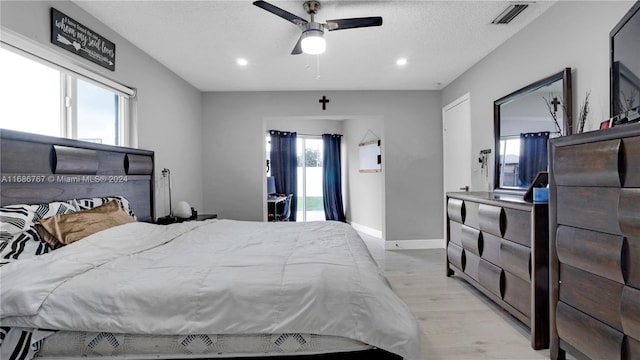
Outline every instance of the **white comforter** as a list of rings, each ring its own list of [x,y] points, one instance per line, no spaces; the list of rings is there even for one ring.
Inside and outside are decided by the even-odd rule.
[[[2,326],[85,331],[104,331],[138,334],[165,334],[311,333],[346,337],[362,341],[410,359],[419,359],[419,332],[417,324],[404,303],[394,294],[361,240],[350,226],[337,222],[293,223],[285,224],[218,220],[203,222],[190,222],[165,226],[142,223],[128,224],[100,232],[49,254],[6,265],[0,269],[0,313]]]

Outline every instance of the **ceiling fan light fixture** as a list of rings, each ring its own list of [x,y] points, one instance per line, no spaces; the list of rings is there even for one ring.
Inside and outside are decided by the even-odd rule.
[[[316,55],[324,53],[326,49],[326,41],[323,36],[324,34],[321,29],[308,29],[302,34],[301,47],[304,53],[312,55]]]
[[[326,42],[323,36],[325,30],[330,31],[368,27],[381,26],[383,21],[381,17],[369,17],[349,18],[329,20],[325,23],[320,23],[315,21],[315,16],[318,12],[321,6],[319,0],[308,0],[304,2],[303,7],[310,17],[310,22],[296,15],[267,2],[263,0],[257,0],[252,3],[258,7],[275,15],[299,27],[303,31],[290,55],[297,55],[303,53],[315,55],[324,53],[326,49]]]

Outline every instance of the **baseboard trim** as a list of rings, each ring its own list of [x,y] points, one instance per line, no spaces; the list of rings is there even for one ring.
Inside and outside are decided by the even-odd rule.
[[[352,222],[348,222],[355,230],[374,237],[382,239],[382,231],[363,225],[356,223]]]
[[[415,240],[401,240],[385,241],[385,250],[402,250],[425,249],[444,249],[444,239],[417,239]]]
[[[401,250],[424,249],[445,249],[445,243],[444,239],[417,239],[415,240],[402,240],[384,241],[385,250]],[[352,222],[348,223],[357,231],[378,238],[382,239],[382,231],[360,224]]]

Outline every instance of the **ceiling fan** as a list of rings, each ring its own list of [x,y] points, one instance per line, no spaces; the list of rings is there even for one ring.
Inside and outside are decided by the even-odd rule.
[[[382,17],[369,17],[328,20],[324,23],[315,22],[314,18],[320,8],[320,2],[315,0],[304,1],[303,8],[310,16],[310,22],[265,1],[254,1],[253,4],[286,20],[298,26],[303,31],[291,54],[296,55],[303,53],[311,54],[313,55],[323,53],[326,48],[326,43],[323,36],[325,29],[330,31],[364,27],[382,26]]]

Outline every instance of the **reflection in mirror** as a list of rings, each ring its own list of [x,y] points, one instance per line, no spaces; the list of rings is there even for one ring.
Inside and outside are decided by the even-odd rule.
[[[567,68],[563,71],[529,85],[506,96],[494,102],[494,130],[496,154],[495,159],[494,173],[495,191],[502,192],[523,193],[529,186],[539,171],[548,171],[547,154],[547,143],[549,138],[571,134],[571,69]]]

